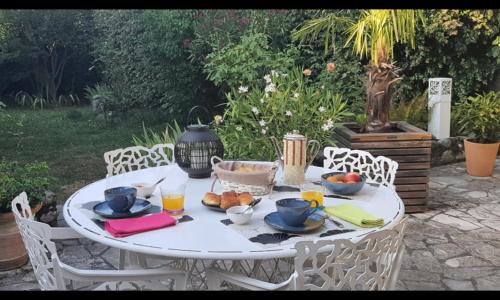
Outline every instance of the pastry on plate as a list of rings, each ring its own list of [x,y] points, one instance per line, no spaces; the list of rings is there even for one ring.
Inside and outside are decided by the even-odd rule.
[[[242,192],[244,193],[240,193],[237,197],[238,201],[239,201],[240,205],[248,205],[253,202],[253,196],[248,192]]]
[[[231,207],[240,205],[240,203],[235,192],[231,191],[232,192],[223,192],[221,198],[220,206],[222,209],[226,209]]]
[[[214,193],[208,192],[207,192],[204,197],[203,200],[205,204],[210,205],[214,205],[219,206],[221,203],[221,196],[218,195]]]

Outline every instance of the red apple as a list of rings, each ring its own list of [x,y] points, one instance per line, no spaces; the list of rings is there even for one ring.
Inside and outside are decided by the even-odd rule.
[[[361,182],[361,177],[358,173],[354,172],[351,172],[345,175],[345,181],[350,182]]]

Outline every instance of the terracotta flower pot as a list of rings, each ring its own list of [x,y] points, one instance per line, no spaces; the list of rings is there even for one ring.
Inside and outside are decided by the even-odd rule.
[[[474,176],[483,177],[487,177],[492,175],[494,170],[497,153],[499,148],[500,142],[487,144],[474,143],[465,138],[464,142],[466,162],[467,171],[469,175]]]
[[[1,213],[0,214],[0,272],[17,268],[25,264],[28,260],[28,256],[18,228],[15,222],[15,218],[13,212]],[[39,203],[36,207],[32,209],[33,215],[42,207],[42,203]]]

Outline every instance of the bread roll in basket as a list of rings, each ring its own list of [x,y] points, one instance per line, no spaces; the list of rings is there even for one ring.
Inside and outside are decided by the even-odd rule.
[[[217,179],[220,181],[223,191],[234,191],[238,193],[248,192],[255,196],[270,194],[275,183],[274,179],[279,166],[279,161],[271,162],[236,161],[224,161],[220,158],[216,156],[212,156],[211,162],[215,177],[211,190],[213,191],[214,186]]]

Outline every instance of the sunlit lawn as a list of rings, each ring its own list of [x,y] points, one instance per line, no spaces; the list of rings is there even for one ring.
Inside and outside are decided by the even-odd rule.
[[[91,182],[104,177],[106,173],[103,157],[103,153],[110,150],[123,147],[132,146],[132,134],[140,135],[142,131],[142,121],[144,120],[147,127],[159,130],[165,126],[164,119],[157,114],[132,112],[126,117],[112,123],[96,118],[89,107],[79,107],[77,108],[64,108],[37,110],[8,110],[9,118],[0,123],[0,158],[7,160],[16,160],[20,162],[45,161],[49,164],[51,176],[55,177],[51,189],[56,193],[58,201],[64,201],[68,196],[79,188]],[[70,118],[68,112],[73,110],[78,111],[82,114],[76,118]],[[21,127],[14,124],[22,119],[24,114],[24,120]]]

